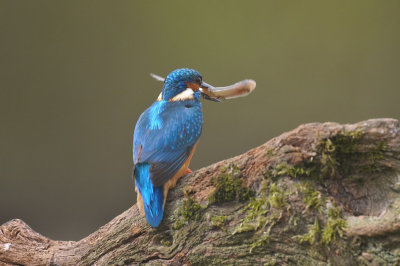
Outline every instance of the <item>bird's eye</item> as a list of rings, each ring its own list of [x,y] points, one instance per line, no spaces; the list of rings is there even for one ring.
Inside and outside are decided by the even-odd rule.
[[[202,81],[201,77],[197,77],[196,79],[196,83],[201,84],[202,82]]]

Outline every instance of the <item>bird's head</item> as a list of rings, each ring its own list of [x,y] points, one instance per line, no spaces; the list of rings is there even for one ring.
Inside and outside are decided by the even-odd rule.
[[[183,69],[178,69],[173,71],[165,78],[164,85],[162,91],[162,99],[168,101],[176,99],[183,100],[182,96],[194,98],[199,98],[194,96],[195,94],[200,96],[200,92],[197,92],[202,84],[202,77],[200,73],[195,70],[186,68],[181,68]]]

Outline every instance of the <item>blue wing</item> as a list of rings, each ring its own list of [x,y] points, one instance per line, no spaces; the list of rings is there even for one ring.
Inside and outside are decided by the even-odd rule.
[[[202,118],[201,103],[198,101],[181,101],[177,102],[157,101],[141,115],[135,127],[133,147],[133,159],[135,164],[142,163],[149,163],[150,178],[154,186],[158,187],[162,185],[173,176],[181,167],[187,159],[200,136],[202,128]]]

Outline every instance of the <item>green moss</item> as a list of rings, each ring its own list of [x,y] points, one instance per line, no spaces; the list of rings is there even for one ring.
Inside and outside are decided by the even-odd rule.
[[[277,183],[272,183],[269,185],[268,181],[264,181],[261,185],[260,193],[258,197],[252,198],[244,209],[247,214],[243,220],[242,225],[244,224],[251,223],[256,224],[255,228],[258,229],[270,218],[266,216],[270,211],[271,207],[279,209],[287,205],[287,199],[288,193],[278,188]]]
[[[288,224],[289,222],[289,225],[294,226],[296,227],[298,223],[299,218],[296,214],[295,212],[292,216],[291,214]]]
[[[315,218],[315,221],[313,225],[309,226],[308,231],[306,234],[299,236],[294,236],[293,238],[301,243],[307,242],[311,245],[312,245],[317,242],[320,234],[320,228],[318,218]]]
[[[329,138],[323,139],[317,144],[317,157],[315,161],[308,164],[314,165],[314,171],[311,172],[311,176],[315,176],[319,179],[332,177],[336,175],[351,179],[353,174],[370,174],[388,169],[385,165],[379,164],[380,160],[384,159],[384,155],[387,149],[387,144],[385,140],[381,141],[378,143],[371,143],[372,147],[365,151],[365,147],[367,144],[365,142],[362,148],[359,147],[363,139],[363,133],[359,130],[354,131],[345,131]]]
[[[373,148],[371,148],[368,154],[369,158],[372,162],[376,162],[376,161],[384,159],[384,153],[387,149],[387,142],[388,141],[384,140],[380,142]]]
[[[318,243],[329,245],[333,241],[337,240],[338,237],[343,237],[344,231],[346,224],[345,220],[341,217],[341,213],[339,209],[335,207],[328,208],[326,221],[324,222],[323,226],[320,226],[320,221],[318,217],[316,217],[313,225],[308,225],[308,232],[303,235],[294,236],[293,239],[297,240],[301,243],[307,242],[311,245]]]
[[[322,243],[327,244],[328,244],[332,241],[337,239],[337,236],[342,237],[346,226],[346,224],[345,220],[341,217],[341,213],[339,209],[335,207],[333,207],[328,209],[328,218],[325,226],[322,230],[321,239]]]
[[[171,246],[172,242],[171,244],[171,241],[167,240],[163,240],[165,239],[161,240],[160,242],[163,246],[167,247]]]
[[[349,154],[353,153],[357,151],[357,148],[363,136],[363,132],[360,130],[357,130],[353,131],[345,131],[341,134],[339,134],[333,137],[333,141],[335,144],[335,151],[342,154]]]
[[[280,189],[278,187],[274,182],[269,185],[268,181],[264,181],[261,185],[260,193],[257,198],[252,198],[248,204],[244,209],[246,212],[246,216],[239,225],[235,228],[234,234],[243,232],[264,230],[268,225],[268,231],[267,229],[268,236],[271,229],[282,216],[282,207],[287,205],[287,193]]]
[[[175,230],[181,229],[185,224],[185,220],[181,218],[177,220],[173,223],[172,228]]]
[[[357,159],[358,150],[357,149],[362,139],[363,135],[362,131],[358,130],[354,131],[345,131],[330,138],[325,139],[320,141],[317,147],[321,156],[320,160],[321,166],[321,173],[325,176],[334,176],[338,172],[343,175],[345,175],[349,173],[354,165],[354,160]]]
[[[302,176],[310,176],[310,175],[313,170],[312,168],[308,168],[296,166],[289,165],[285,163],[281,163],[273,169],[268,170],[266,174],[266,177],[270,178],[274,178],[285,175],[295,178]]]
[[[311,209],[315,209],[321,212],[324,205],[325,205],[325,201],[320,192],[316,190],[311,186],[309,182],[303,182],[297,186],[301,192],[304,196],[304,203],[306,207],[306,211],[310,210]]]
[[[228,167],[225,165],[221,167],[220,171],[223,173],[225,173],[227,171]]]
[[[261,238],[254,242],[250,245],[250,253],[253,253],[253,251],[255,248],[264,246],[268,244],[270,239],[270,233],[272,228],[276,223],[278,221],[278,217],[277,217],[274,215],[267,219],[268,222],[266,223],[269,225],[267,230],[263,232]]]
[[[203,210],[202,206],[194,201],[190,198],[185,199],[183,202],[181,210],[181,214],[183,218],[188,221],[193,220],[197,221],[200,220],[202,212],[201,211]]]
[[[212,217],[211,221],[213,225],[222,229],[223,229],[225,224],[226,224],[227,217],[225,216],[216,216]]]
[[[299,176],[309,176],[311,171],[311,169],[307,169],[302,167],[287,165],[289,164],[279,164],[276,170],[278,171],[278,175],[282,175],[286,174],[287,175],[295,178]]]
[[[275,155],[277,153],[272,149],[267,149],[266,154],[266,156],[271,157]]]
[[[320,150],[321,156],[320,160],[321,168],[321,172],[323,176],[332,176],[336,173],[336,169],[339,165],[339,164],[336,160],[333,154],[335,150],[335,146],[333,144],[331,139],[327,139],[322,141],[318,144],[318,149]]]
[[[278,188],[276,184],[275,183],[271,183],[269,194],[267,200],[272,207],[277,208],[281,208],[287,205],[287,199],[288,193]]]
[[[250,245],[250,253],[253,253],[253,250],[258,247],[264,246],[268,244],[270,239],[269,234],[265,233],[261,238],[261,239],[258,240]]]
[[[317,156],[305,161],[302,166],[293,166],[286,163],[281,163],[265,172],[265,177],[269,179],[275,179],[281,176],[289,176],[294,178],[303,177],[312,177],[319,180],[337,175],[348,178],[355,174],[362,173],[373,173],[385,170],[385,166],[379,163],[384,157],[387,147],[386,140],[375,144],[372,143],[372,147],[365,151],[365,145],[360,149],[360,144],[362,143],[364,134],[361,130],[355,130],[353,131],[343,131],[331,137],[320,140],[316,148]],[[272,150],[267,150],[267,155],[271,154]]]
[[[245,208],[246,211],[247,209],[247,214],[244,220],[244,222],[248,222],[253,220],[257,218],[258,217],[263,216],[267,214],[269,210],[268,202],[266,198],[262,197],[258,198],[252,198],[248,204]]]
[[[189,197],[188,197],[184,200],[183,200],[182,204],[178,212],[179,217],[173,225],[173,229],[179,229],[183,227],[187,222],[192,221],[199,221],[202,215],[204,208],[199,204]]]
[[[370,149],[366,152],[359,151],[358,149],[363,137],[362,131],[354,131],[348,132],[347,131],[327,139],[321,140],[317,147],[317,149],[320,155],[321,173],[324,177],[334,176],[336,173],[346,177],[354,173],[372,173],[382,170],[378,165],[379,160],[384,159],[384,153],[387,148],[386,141],[382,141]]]
[[[378,163],[380,160],[384,159],[384,154],[387,149],[387,144],[385,140],[380,142],[376,146],[371,148],[363,157],[363,160],[367,161],[367,165],[362,166],[358,171],[360,173],[373,173],[378,172],[382,170],[382,167],[379,166]]]
[[[240,171],[237,167],[233,167],[230,173],[225,172],[221,174],[215,178],[214,182],[216,186],[215,190],[210,194],[209,199],[210,203],[217,203],[230,202],[236,200],[243,202],[250,199],[254,194],[254,192],[244,186],[242,181],[239,177]]]
[[[254,225],[246,223],[243,223],[241,224],[236,228],[232,234],[233,235],[240,233],[254,231],[258,230],[256,229],[258,228]]]

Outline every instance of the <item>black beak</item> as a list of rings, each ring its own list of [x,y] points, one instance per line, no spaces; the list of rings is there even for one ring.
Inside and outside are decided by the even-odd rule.
[[[202,82],[201,86],[200,87],[201,94],[204,99],[216,102],[221,102],[221,99],[215,96],[212,91],[216,88],[206,82]]]
[[[221,102],[221,100],[217,98],[213,98],[209,96],[206,94],[202,93],[202,95],[203,99],[204,99],[215,102]]]

